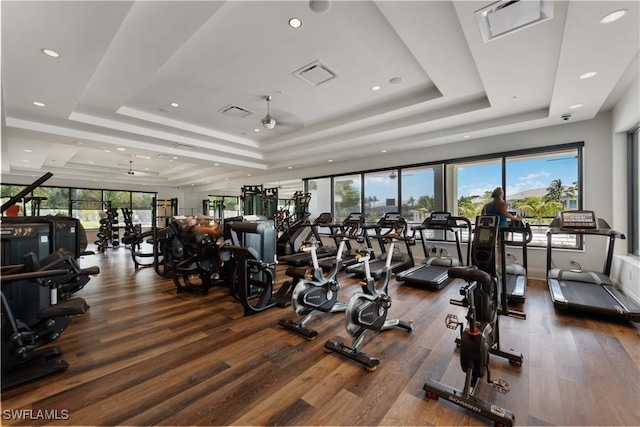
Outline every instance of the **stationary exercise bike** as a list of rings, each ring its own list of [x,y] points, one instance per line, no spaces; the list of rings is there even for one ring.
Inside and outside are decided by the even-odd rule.
[[[317,254],[317,242],[309,242],[302,250],[310,252],[312,259],[312,274],[310,278],[299,281],[295,286],[292,293],[292,304],[296,313],[305,317],[300,322],[284,319],[279,320],[279,325],[287,329],[305,336],[309,341],[314,339],[319,335],[317,331],[307,326],[308,322],[313,318],[322,314],[344,312],[347,308],[347,304],[338,300],[339,285],[336,277],[342,268],[342,256],[350,235],[355,231],[351,228],[339,234],[331,236],[337,239],[341,238],[333,267],[325,278],[322,274],[322,269],[319,265]],[[358,226],[356,223],[356,231]]]
[[[457,267],[449,269],[449,277],[464,279],[466,283],[459,291],[464,298],[460,300],[451,300],[451,304],[468,307],[466,327],[454,314],[448,314],[445,322],[447,327],[454,330],[460,327],[460,337],[457,341],[460,346],[460,361],[462,370],[466,373],[464,389],[458,390],[428,378],[423,388],[427,397],[436,400],[441,397],[494,421],[496,425],[513,426],[515,417],[513,413],[505,409],[481,400],[474,396],[477,386],[478,379],[483,377],[486,371],[488,383],[501,393],[507,393],[510,388],[507,380],[499,378],[491,379],[489,368],[489,355],[494,354],[508,359],[510,364],[521,367],[523,355],[501,349],[499,335],[499,311],[498,296],[501,281],[496,271],[495,254],[498,232],[498,216],[478,216],[476,220],[472,250],[472,267]]]
[[[362,262],[365,270],[365,276],[361,284],[363,292],[357,292],[351,297],[346,310],[345,326],[348,333],[353,337],[351,347],[335,340],[329,340],[324,344],[325,351],[338,353],[348,358],[364,365],[365,369],[374,372],[381,361],[376,357],[365,353],[359,350],[367,333],[372,332],[379,332],[393,328],[411,332],[413,328],[413,321],[405,321],[387,317],[388,311],[391,306],[392,300],[387,291],[389,281],[393,273],[390,267],[394,251],[394,246],[397,241],[411,238],[402,236],[406,222],[404,226],[400,223],[394,232],[386,234],[389,244],[385,265],[378,283],[373,279],[369,263],[372,250],[368,248],[357,251],[359,255],[358,262]]]

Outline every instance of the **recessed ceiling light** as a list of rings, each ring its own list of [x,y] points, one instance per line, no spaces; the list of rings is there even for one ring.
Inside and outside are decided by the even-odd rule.
[[[386,153],[387,151],[388,150],[384,149],[380,151],[383,153]]]
[[[94,162],[92,161],[87,162],[90,164],[94,164]]]
[[[37,101],[33,101],[33,105],[40,107],[44,107],[45,105],[44,103]]]
[[[176,156],[171,157],[175,160],[180,159]]]
[[[288,23],[291,28],[300,28],[302,24],[302,21],[298,18],[294,18],[296,17],[289,19]]]
[[[172,107],[177,107],[180,105],[176,102],[171,102],[170,105]]]
[[[250,177],[251,175],[252,174],[248,173],[247,176]]]
[[[575,104],[568,107],[571,109],[575,109],[579,108],[583,106],[583,104]]]
[[[593,71],[592,72],[588,72],[583,74],[578,77],[581,79],[586,79],[594,77],[596,74],[597,76],[597,72]]]
[[[613,22],[619,19],[625,15],[627,11],[626,9],[622,9],[613,12],[603,17],[600,22],[604,24]]]
[[[121,147],[118,147],[117,150],[120,151],[126,151],[126,149]]]
[[[259,128],[255,128],[254,131],[255,132],[260,132],[260,129]]]
[[[32,150],[28,149],[24,149],[23,151],[27,153],[29,153],[34,152]]]
[[[60,57],[60,54],[52,49],[44,48],[40,50],[46,55],[50,57],[56,58]]]
[[[329,164],[330,163],[334,161],[331,159],[328,160]]]
[[[470,135],[464,135],[463,138],[470,138]]]
[[[111,152],[111,150],[105,149],[104,152],[109,153]]]
[[[225,181],[228,181],[230,179],[227,177],[225,177]]]
[[[288,166],[287,170],[288,169],[291,170],[292,168],[292,166]]]
[[[382,88],[378,85],[376,85],[372,87],[371,90],[376,91],[380,90]]]
[[[219,166],[219,163],[214,163],[214,166]]]

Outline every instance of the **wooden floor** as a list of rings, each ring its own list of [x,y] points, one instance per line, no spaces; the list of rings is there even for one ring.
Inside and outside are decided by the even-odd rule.
[[[162,279],[150,268],[135,270],[126,249],[121,248],[83,258],[82,266],[99,265],[102,273],[78,293],[92,306],[86,314],[76,318],[57,343],[70,367],[67,371],[2,393],[2,425],[333,425],[485,425],[489,422],[443,400],[426,400],[422,386],[428,377],[461,389],[464,381],[454,340],[458,333],[444,327],[447,312],[464,316],[464,308],[449,305],[449,298],[459,298],[456,282],[439,292],[389,284],[393,302],[389,316],[414,321],[414,333],[391,330],[371,337],[361,349],[382,359],[376,372],[368,372],[354,363],[323,351],[323,343],[331,337],[350,342],[341,314],[328,315],[312,322],[321,335],[313,342],[277,326],[280,318],[295,318],[292,308],[276,308],[245,318],[241,307],[224,288],[213,288],[208,295],[185,293],[178,295],[172,281]],[[513,412],[517,425],[640,425],[640,326],[554,311],[545,282],[530,280],[525,307],[528,319],[501,318],[502,345],[524,354],[523,367],[514,367],[494,356],[490,363],[492,375],[508,379],[512,391],[500,395],[483,381],[477,396]],[[356,280],[349,278],[342,281],[341,300],[346,301],[358,288]],[[35,419],[39,410],[58,411],[60,420]],[[8,414],[21,409],[31,410],[32,420],[19,420]],[[285,279],[280,271],[278,281]]]

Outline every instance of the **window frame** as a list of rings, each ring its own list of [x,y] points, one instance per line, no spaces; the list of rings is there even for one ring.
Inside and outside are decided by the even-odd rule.
[[[451,182],[455,182],[455,178],[450,176],[448,167],[460,163],[472,163],[478,161],[496,160],[501,162],[501,184],[504,189],[506,185],[506,162],[509,157],[518,157],[530,155],[537,155],[550,154],[575,149],[577,157],[577,184],[578,188],[577,197],[577,209],[583,209],[584,193],[583,165],[584,161],[584,141],[577,141],[568,143],[525,149],[499,152],[428,162],[417,163],[391,167],[357,171],[333,175],[314,176],[303,179],[303,187],[307,190],[309,181],[327,178],[331,178],[331,204],[330,211],[335,218],[335,180],[344,177],[355,177],[359,175],[361,188],[361,206],[364,206],[365,198],[364,180],[365,174],[375,172],[396,172],[398,177],[398,212],[401,212],[402,188],[402,171],[406,169],[425,167],[442,168],[442,179],[434,182],[435,204],[443,206],[445,210],[453,213],[451,202],[457,203],[457,199],[452,201]],[[561,249],[574,250],[583,250],[584,242],[580,235],[577,245],[572,247],[562,246]],[[437,187],[440,182],[442,187]]]

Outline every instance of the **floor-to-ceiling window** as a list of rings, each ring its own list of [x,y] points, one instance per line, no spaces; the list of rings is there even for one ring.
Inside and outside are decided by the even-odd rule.
[[[434,166],[418,167],[401,169],[401,192],[402,196],[401,207],[401,215],[408,222],[414,224],[421,224],[433,211],[438,211],[442,209],[442,200],[436,200],[436,190]]]
[[[534,239],[530,245],[537,246],[546,246],[546,230],[549,224],[561,210],[574,210],[579,208],[579,199],[578,153],[577,149],[573,148],[566,151],[538,154],[529,154],[518,156],[511,156],[506,158],[506,199],[509,210],[522,216],[531,226]],[[554,243],[560,246],[576,247],[578,243],[578,236],[553,236]]]
[[[332,206],[334,219],[342,220],[351,212],[359,210],[361,205],[368,222],[375,222],[387,211],[400,209],[403,216],[409,223],[421,223],[430,212],[446,210],[455,216],[465,216],[473,224],[485,204],[491,201],[491,193],[498,187],[503,187],[509,210],[523,216],[533,229],[534,237],[533,246],[546,246],[546,229],[553,218],[562,210],[582,208],[581,167],[583,142],[550,147],[493,154],[471,158],[453,159],[421,166],[415,165],[380,171],[365,171],[344,176],[322,177],[305,180],[309,190],[319,195],[316,210],[321,211],[323,206]],[[563,236],[554,236],[553,245],[565,248],[578,248],[582,244],[579,238]],[[330,200],[329,179],[333,179],[333,205]],[[468,240],[468,233],[462,233],[462,241]],[[320,202],[321,197],[327,201]]]
[[[311,179],[307,181],[306,192],[312,195],[308,206],[311,218],[317,218],[320,214],[329,210],[328,207],[332,206],[331,199],[331,178],[321,178],[317,179]]]
[[[388,212],[398,212],[398,171],[394,169],[389,171],[383,171],[364,173],[364,214],[366,222],[373,223],[377,221]]]
[[[361,200],[362,196],[362,191],[361,174],[356,174],[352,175],[335,177],[333,186],[334,190],[333,200],[334,200],[333,210],[334,222],[342,222],[352,212],[362,212]]]

